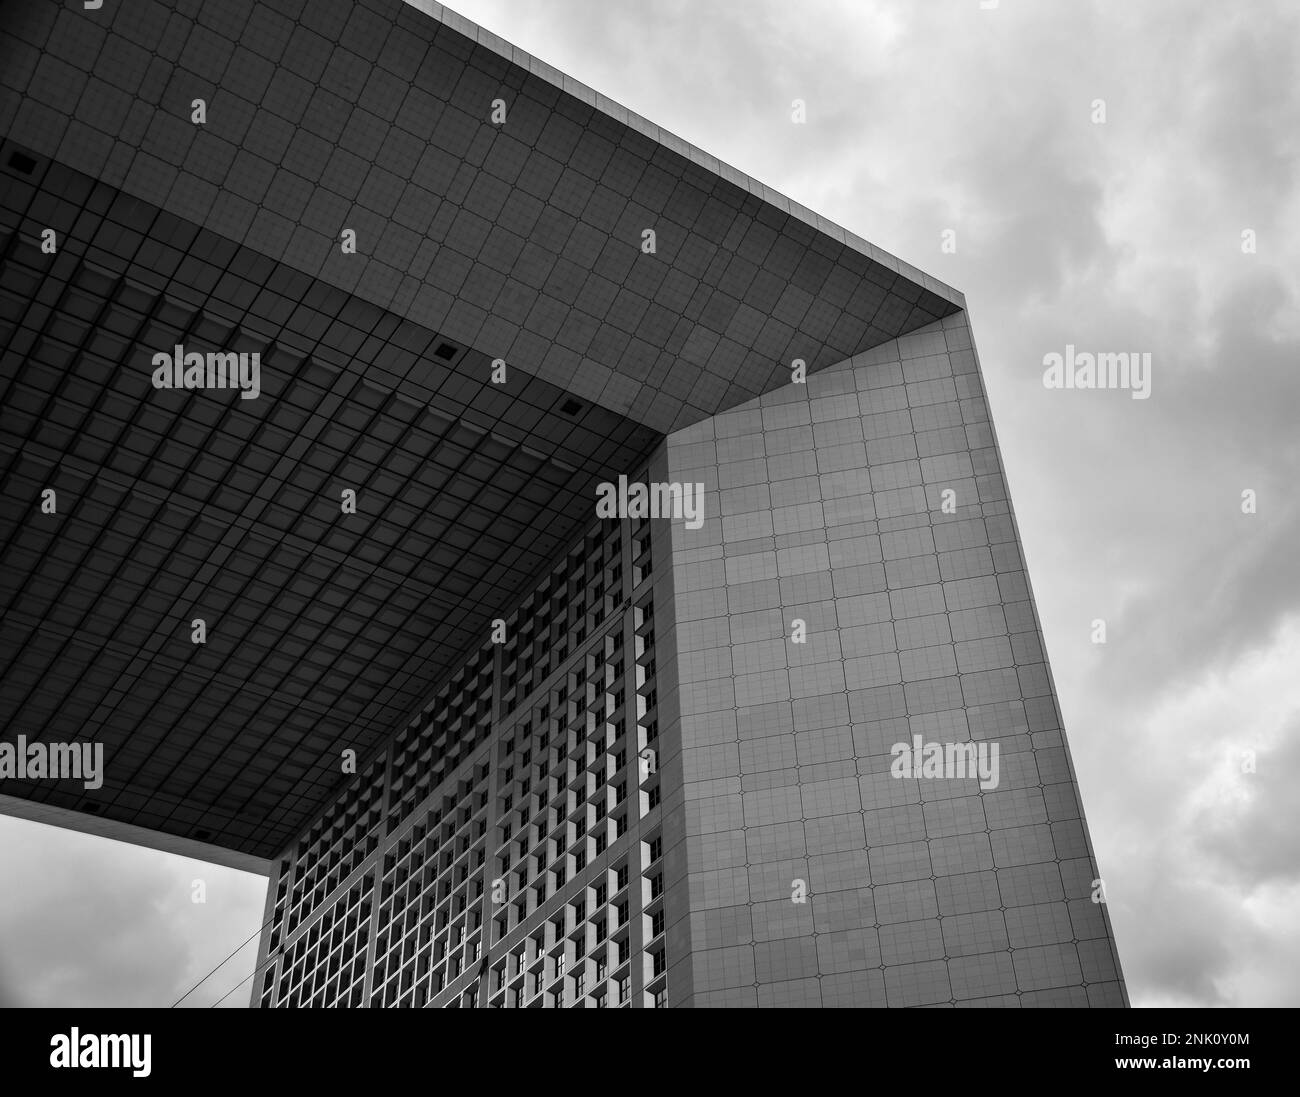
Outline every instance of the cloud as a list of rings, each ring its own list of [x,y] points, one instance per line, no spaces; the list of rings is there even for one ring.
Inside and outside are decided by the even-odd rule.
[[[1300,708],[1271,743],[1257,747],[1243,745],[1230,756],[1238,771],[1232,775],[1240,789],[1239,795],[1226,803],[1208,804],[1195,822],[1201,848],[1217,861],[1217,870],[1245,892],[1273,885],[1300,885],[1300,797],[1295,796],[1295,774],[1300,771]]]
[[[1168,684],[1140,700],[1129,694],[1104,697],[1073,731],[1103,740],[1112,754],[1101,766],[1080,767],[1080,778],[1095,839],[1099,831],[1092,808],[1100,799],[1110,857],[1101,855],[1113,919],[1134,1005],[1300,1005],[1295,962],[1300,953],[1294,913],[1300,890],[1300,817],[1292,780],[1300,756],[1300,682],[1293,670],[1300,662],[1300,615],[1283,622],[1267,644],[1226,661],[1192,685]]]
[[[27,1006],[171,1006],[260,925],[266,882],[263,878],[113,841],[22,820],[0,819],[0,879],[20,884],[0,890],[0,1001]],[[201,987],[185,1005],[209,1005],[251,972],[255,959],[255,941]],[[247,982],[225,1004],[246,1006],[251,983]],[[206,883],[206,903],[191,902],[196,878]]]

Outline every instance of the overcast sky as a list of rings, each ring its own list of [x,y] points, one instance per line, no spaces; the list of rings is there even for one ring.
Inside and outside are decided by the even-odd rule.
[[[646,117],[966,293],[970,316],[1133,1005],[1300,1005],[1300,677],[1300,329],[1300,13],[1283,0],[1236,5],[1185,0],[1003,0],[991,11],[975,0],[687,3],[682,0],[462,0],[454,9]],[[0,998],[36,1004],[169,1004],[261,924],[263,880],[33,824],[0,819]],[[1152,396],[1044,389],[1043,355],[1077,349],[1152,353]],[[241,957],[192,1000],[207,1005],[250,971],[254,945]],[[208,903],[191,904],[191,882],[206,879]],[[790,123],[792,100],[806,101],[807,124]],[[1242,514],[1242,490],[1256,491],[1258,513]],[[1106,620],[1107,644],[1090,642],[1095,618]],[[1242,230],[1256,233],[1257,254],[1242,253]],[[944,230],[956,232],[956,254],[941,251]],[[1255,751],[1255,773],[1241,773],[1243,751]],[[1105,100],[1106,122],[1094,124],[1094,100]],[[247,985],[226,1004],[247,1003]]]

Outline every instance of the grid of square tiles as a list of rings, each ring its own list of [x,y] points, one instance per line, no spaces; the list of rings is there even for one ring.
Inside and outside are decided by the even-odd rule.
[[[670,437],[666,463],[672,480],[704,482],[712,506],[698,532],[671,524],[672,577],[656,592],[673,605],[685,808],[686,902],[695,1005],[962,1005],[1123,1004],[1123,991],[1105,910],[1090,901],[1096,867],[1090,850],[965,315],[954,317]],[[1000,744],[1000,784],[982,791],[976,779],[902,780],[890,776],[891,747],[920,734],[925,742]],[[945,491],[954,491],[955,511],[944,512]],[[807,642],[791,640],[802,621]]]
[[[292,1007],[354,1007],[363,1004],[374,884],[373,874],[366,874],[351,887],[339,895],[326,913],[301,934],[279,959],[278,966],[268,967],[263,974],[260,1005],[267,1008],[274,1003]]]
[[[662,938],[662,882],[656,866],[662,848],[650,817],[657,812],[657,786],[643,776],[635,746],[641,740],[639,722],[628,718],[625,638],[628,624],[623,619],[590,646],[585,657],[551,688],[547,703],[534,709],[501,744],[498,765],[501,820],[496,868],[504,893],[516,897],[495,907],[492,924],[497,958],[491,969],[491,1006],[608,1006],[632,1004],[641,992],[655,1005],[667,970]]]
[[[586,536],[541,582],[506,623],[507,640],[502,646],[501,704],[512,709],[517,699],[527,695],[567,659],[571,646],[582,645],[591,631],[601,627],[624,597],[622,539],[617,523],[601,523]]]
[[[450,1000],[475,1006],[478,987],[472,981],[482,954],[483,897],[489,826],[489,767],[482,762],[465,767],[465,772],[438,790],[436,805],[430,805],[415,825],[396,836],[383,854],[376,949],[369,1004],[375,1007],[445,1005]]]
[[[643,133],[400,0],[227,0],[219,5],[179,0],[172,11],[151,0],[87,11],[52,0],[29,0],[5,22],[0,85],[0,133],[338,287],[664,432],[763,391],[793,356],[815,369],[956,309],[956,304],[882,254],[875,259],[753,193],[751,189]],[[358,253],[344,257],[337,243],[343,227],[358,232]],[[492,103],[500,97],[509,107],[504,125],[491,124]],[[657,231],[656,254],[641,252],[641,232]],[[190,122],[195,98],[208,104],[205,124]]]
[[[290,933],[311,916],[319,906],[359,869],[377,849],[383,832],[382,817],[384,765],[382,760],[376,758],[299,840],[295,857],[283,863],[292,867],[292,884],[287,903],[277,902],[270,947],[276,949],[282,932]]]
[[[532,378],[503,400],[476,354],[58,164],[36,162],[8,143],[0,147],[0,405],[0,485],[10,505],[0,520],[3,698],[14,725],[61,739],[94,733],[114,758],[103,789],[77,792],[36,781],[21,794],[97,814],[273,855],[333,791],[338,740],[367,751],[415,702],[428,667],[451,669],[488,617],[588,522],[584,481],[603,460],[620,469],[645,449],[650,432]],[[260,353],[264,399],[244,402],[225,393],[154,391],[148,383],[152,353],[180,344]],[[343,485],[363,486],[362,519],[339,522],[337,491]],[[59,518],[32,523],[28,508],[47,486],[59,492]],[[211,626],[207,644],[196,650],[186,634],[196,601]],[[58,254],[42,254],[37,231],[43,225],[58,233]],[[442,615],[435,634],[426,627],[431,609]]]
[[[443,684],[421,715],[407,725],[394,740],[390,766],[388,794],[389,831],[396,829],[405,818],[490,738],[493,727],[494,703],[493,679],[494,657],[491,648],[480,648]]]
[[[506,619],[507,643],[479,648],[442,686],[428,705],[300,839],[294,857],[283,862],[262,951],[266,967],[261,1004],[369,1004],[375,1006],[605,1007],[666,1005],[668,970],[659,775],[652,758],[658,742],[650,522],[599,521],[558,561]],[[378,881],[367,985],[333,982],[325,995],[311,970],[312,957],[350,973],[355,958],[315,945],[331,932],[317,927],[361,881]],[[370,938],[351,938],[363,952]]]

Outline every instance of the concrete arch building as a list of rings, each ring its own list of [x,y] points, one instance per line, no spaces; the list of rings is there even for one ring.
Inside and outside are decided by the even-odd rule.
[[[0,780],[0,811],[264,872],[271,883],[252,1001],[263,1006],[1118,1006],[1128,1004],[1016,531],[963,296],[433,3],[267,0],[81,5],[29,0],[0,27],[0,303],[3,307],[0,742],[99,742],[106,752],[102,787],[30,777]],[[597,516],[597,488],[623,478],[639,485],[701,485],[698,517]],[[238,355],[259,367],[256,393],[183,380],[185,355]],[[930,746],[998,770],[897,777],[899,751]],[[184,384],[152,383],[157,354],[174,356]]]

